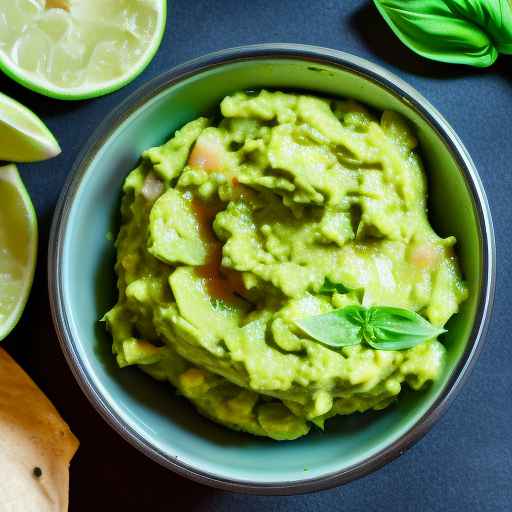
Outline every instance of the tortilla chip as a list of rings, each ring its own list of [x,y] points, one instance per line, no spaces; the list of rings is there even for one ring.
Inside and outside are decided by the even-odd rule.
[[[51,403],[30,378],[12,359],[4,350],[0,348],[0,511],[19,512],[35,511],[40,512],[62,512],[68,510],[69,486],[69,464],[78,447],[78,441]]]

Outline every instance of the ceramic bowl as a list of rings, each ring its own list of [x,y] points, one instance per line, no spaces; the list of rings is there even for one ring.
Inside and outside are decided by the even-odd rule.
[[[495,271],[495,249],[490,211],[478,172],[458,136],[436,109],[413,88],[383,68],[355,56],[327,49],[294,45],[260,45],[227,50],[205,56],[175,68],[150,81],[121,104],[94,133],[78,160],[64,189],[55,214],[49,250],[49,288],[54,322],[67,360],[84,393],[108,423],[130,443],[162,465],[196,481],[230,490],[266,494],[288,494],[317,490],[343,483],[374,470],[397,456],[427,432],[460,389],[481,348],[485,328],[491,312]],[[440,235],[454,234],[458,240],[457,249],[471,296],[450,321],[444,340],[448,354],[445,370],[438,381],[421,392],[405,392],[397,404],[383,411],[330,419],[324,432],[316,431],[294,442],[279,442],[234,432],[201,417],[185,399],[178,397],[170,385],[159,383],[135,368],[118,369],[111,353],[111,340],[98,320],[115,301],[114,246],[107,233],[117,233],[120,190],[124,179],[146,148],[162,143],[187,122],[214,109],[225,95],[241,90],[258,88],[291,89],[338,97],[351,97],[379,109],[392,109],[407,117],[417,132],[429,182],[429,209],[431,221]]]

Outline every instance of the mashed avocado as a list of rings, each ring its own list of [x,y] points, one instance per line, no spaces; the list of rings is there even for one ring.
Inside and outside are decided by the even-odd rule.
[[[202,117],[187,124],[164,145],[144,152],[139,166],[126,177],[121,208],[122,224],[116,243],[119,300],[105,316],[119,366],[136,365],[156,379],[172,383],[204,415],[231,428],[279,440],[291,440],[308,433],[312,423],[322,428],[327,417],[387,407],[399,394],[404,383],[416,390],[438,377],[443,367],[445,348],[436,338],[404,351],[376,350],[360,344],[334,350],[309,338],[295,325],[296,320],[352,304],[397,306],[417,311],[436,326],[444,325],[467,295],[453,250],[455,238],[439,238],[427,221],[426,183],[413,132],[401,116],[387,110],[379,118],[354,101],[331,100],[312,96],[263,91],[255,93],[238,93],[223,99],[216,122]],[[324,282],[338,283],[343,292],[324,293]]]

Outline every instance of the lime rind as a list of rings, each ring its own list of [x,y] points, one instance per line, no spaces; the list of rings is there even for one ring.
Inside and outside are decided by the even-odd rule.
[[[56,139],[39,117],[23,105],[0,92],[0,137],[3,142],[0,146],[0,160],[18,162],[31,162],[49,159],[59,154],[61,149]]]
[[[27,262],[24,268],[24,273],[22,282],[17,299],[17,303],[8,316],[0,325],[0,341],[4,339],[14,328],[17,324],[25,308],[31,290],[34,277],[37,258],[38,236],[38,231],[37,216],[32,202],[15,165],[10,164],[0,168],[0,181],[7,182],[14,186],[20,197],[25,211],[26,226],[29,236],[29,246],[27,252]]]
[[[155,36],[137,65],[132,68],[126,75],[106,82],[102,85],[92,84],[74,89],[68,89],[55,85],[48,81],[38,79],[33,77],[33,73],[24,70],[11,61],[9,57],[0,51],[0,70],[9,77],[21,85],[37,93],[51,98],[68,101],[89,99],[109,94],[122,88],[136,79],[147,67],[151,62],[156,54],[162,42],[165,31],[167,15],[167,0],[161,0],[160,8],[155,29]]]

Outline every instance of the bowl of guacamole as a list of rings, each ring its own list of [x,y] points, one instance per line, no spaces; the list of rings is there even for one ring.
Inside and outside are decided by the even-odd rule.
[[[134,445],[165,466],[201,482],[235,490],[272,493],[302,492],[342,483],[373,470],[400,453],[428,429],[454,395],[479,350],[492,299],[494,280],[494,245],[490,213],[476,169],[459,139],[438,112],[414,90],[377,66],[342,53],[309,47],[269,45],[220,52],[174,69],[142,88],[105,121],[79,159],[56,212],[50,251],[50,291],[55,322],[65,353],[83,390],[109,423]]]

